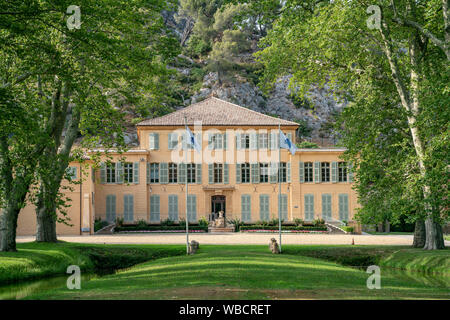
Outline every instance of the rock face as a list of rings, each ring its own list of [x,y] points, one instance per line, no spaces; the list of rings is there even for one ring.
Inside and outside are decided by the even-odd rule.
[[[328,88],[312,88],[305,99],[307,103],[301,106],[296,106],[291,97],[291,91],[289,85],[290,76],[285,76],[281,78],[276,82],[272,91],[268,97],[264,96],[260,89],[244,79],[235,77],[237,81],[219,84],[217,73],[210,72],[204,77],[203,86],[198,93],[193,96],[190,101],[192,103],[198,102],[212,95],[224,100],[243,106],[262,113],[290,120],[304,120],[312,130],[311,137],[316,138],[320,137],[320,131],[323,125],[332,121],[332,115],[340,112],[346,103],[337,101]]]

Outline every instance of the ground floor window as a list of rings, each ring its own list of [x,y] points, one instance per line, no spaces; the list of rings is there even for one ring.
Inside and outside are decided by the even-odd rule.
[[[331,194],[323,194],[322,197],[322,218],[326,221],[331,220],[332,218],[332,211]]]
[[[124,221],[129,222],[135,221],[134,220],[134,196],[132,195],[124,195]]]
[[[339,220],[342,221],[349,221],[349,207],[348,194],[339,194]]]
[[[107,195],[106,198],[106,220],[109,222],[115,222],[116,218],[116,195]]]
[[[281,219],[284,221],[288,220],[288,210],[287,201],[288,199],[287,194],[282,194],[280,195],[279,196],[279,208],[281,215]]]
[[[251,220],[251,195],[242,195],[241,198],[241,211],[242,221],[246,222],[250,222]]]
[[[159,222],[160,220],[160,196],[158,195],[151,195],[150,198],[150,222]]]
[[[173,221],[178,221],[178,195],[169,195],[168,200],[169,211],[168,214],[170,220]]]
[[[197,202],[196,199],[197,201],[196,195],[188,195],[187,198],[187,208],[188,220],[189,222],[193,222],[197,221],[197,205],[196,207]]]
[[[306,221],[310,221],[314,220],[314,195],[312,194],[305,194],[304,197],[304,205],[305,219]]]
[[[269,221],[269,209],[270,211],[269,204],[269,195],[265,195],[264,194],[260,195],[260,220],[265,221]]]

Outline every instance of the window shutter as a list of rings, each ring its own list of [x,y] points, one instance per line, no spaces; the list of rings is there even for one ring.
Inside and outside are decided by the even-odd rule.
[[[134,162],[133,165],[133,183],[135,184],[139,184],[139,162]]]
[[[160,220],[160,196],[158,195],[154,195],[150,196],[150,221],[153,222],[159,222]]]
[[[178,167],[178,183],[182,184],[186,183],[187,175],[187,165],[184,163],[180,163]]]
[[[155,150],[158,150],[159,148],[159,133],[154,133],[154,140],[155,144],[154,146]]]
[[[202,184],[202,164],[196,164],[196,183],[198,184]]]
[[[213,150],[214,148],[212,134],[208,134],[208,148],[209,150]]]
[[[273,150],[277,150],[278,148],[277,149],[276,138],[276,134],[275,132],[271,132],[270,135],[270,149]]]
[[[344,202],[343,198],[343,194],[339,194],[339,220],[342,221],[344,220],[343,215],[344,217],[344,211],[343,204],[344,206],[343,200]]]
[[[178,141],[178,134],[176,133],[169,133],[168,140],[168,149],[171,150],[176,149]]]
[[[246,222],[250,222],[251,218],[251,196],[249,195],[242,195],[241,198],[241,215],[242,221]]]
[[[287,196],[286,194],[282,194],[280,195],[279,196],[279,208],[281,215],[281,219],[283,220],[287,220]]]
[[[169,195],[169,219],[173,221],[178,221],[178,195]]]
[[[226,133],[224,134],[223,135],[223,148],[224,150],[228,150],[228,134]]]
[[[304,167],[304,162],[299,162],[299,179],[300,183],[304,183],[305,182]]]
[[[101,162],[100,169],[100,180],[102,184],[105,184],[106,182],[106,164],[103,162]]]
[[[314,181],[315,183],[319,183],[321,181],[320,166],[320,162],[316,162],[318,161],[314,162]]]
[[[202,133],[196,133],[195,136],[198,144],[201,150],[202,148]]]
[[[257,150],[257,137],[256,133],[251,133],[250,136],[250,149],[253,150]]]
[[[213,184],[214,183],[214,179],[213,164],[208,164],[208,182],[209,184]]]
[[[123,163],[121,162],[117,162],[116,164],[115,162],[116,174],[116,182],[119,183],[123,183],[124,172],[123,167]]]
[[[134,221],[134,195],[129,195],[129,221]]]
[[[224,164],[224,176],[223,178],[224,184],[229,184],[229,164],[225,163]]]
[[[148,163],[146,163],[146,183],[149,184],[150,184],[150,164]]]
[[[236,164],[236,184],[240,184],[241,182],[241,164]]]
[[[236,138],[236,149],[239,150],[241,149],[241,135],[240,133],[236,133],[235,140]]]
[[[252,183],[259,183],[259,168],[258,163],[252,163],[251,166],[251,179]]]
[[[286,168],[287,174],[287,182],[291,182],[291,164],[289,161],[287,164],[287,170]]]
[[[168,163],[160,163],[160,183],[163,184],[167,184],[168,182]]]
[[[337,162],[332,162],[331,165],[331,177],[332,183],[336,183],[337,181]]]
[[[181,140],[182,150],[187,150],[188,148],[188,143],[187,143],[189,139],[188,138],[188,132],[186,131],[182,134],[181,135]]]
[[[278,181],[278,163],[276,162],[271,162],[270,165],[269,178],[269,182],[272,183],[277,183]]]
[[[352,163],[351,165],[350,163],[348,166],[348,179],[349,183],[352,183],[354,178],[353,167]]]

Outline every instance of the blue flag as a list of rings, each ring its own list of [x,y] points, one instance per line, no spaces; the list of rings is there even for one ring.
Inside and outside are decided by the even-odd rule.
[[[294,155],[297,149],[296,147],[289,138],[288,139],[280,129],[280,133],[279,140],[280,138],[279,145],[280,143],[280,148],[288,149],[291,153],[293,155]]]
[[[189,145],[193,147],[197,152],[201,152],[201,148],[197,140],[194,135],[188,127],[186,126],[188,141],[187,145]]]

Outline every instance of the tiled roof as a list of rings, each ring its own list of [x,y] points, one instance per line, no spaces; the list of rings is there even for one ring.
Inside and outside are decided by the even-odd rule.
[[[187,124],[193,126],[195,121],[201,121],[202,125],[227,126],[278,126],[279,124],[283,126],[299,126],[294,122],[273,117],[242,107],[237,105],[214,97],[210,97],[200,102],[191,105],[187,107],[161,117],[145,120],[137,124],[137,126],[183,126],[185,123],[184,117],[186,116]]]

